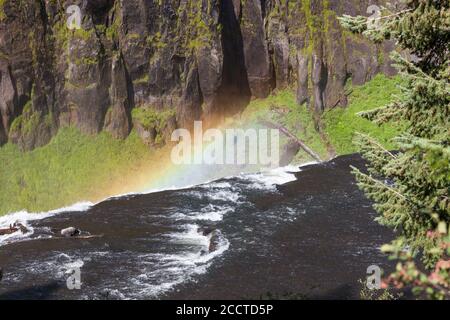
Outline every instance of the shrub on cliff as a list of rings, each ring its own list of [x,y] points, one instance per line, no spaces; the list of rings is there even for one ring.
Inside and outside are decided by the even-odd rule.
[[[393,13],[384,11],[381,17],[377,19],[345,16],[341,18],[342,25],[355,32],[364,34],[376,42],[386,38],[395,39],[400,47],[413,55],[415,59],[406,59],[396,52],[393,57],[401,74],[406,80],[402,93],[395,102],[372,111],[360,113],[362,116],[377,123],[400,122],[407,125],[402,135],[396,138],[394,142],[399,151],[394,153],[385,149],[374,139],[366,135],[360,135],[356,141],[368,163],[369,174],[365,174],[354,168],[358,184],[375,203],[375,208],[380,214],[378,221],[399,231],[399,237],[390,244],[383,247],[383,250],[390,253],[399,260],[396,271],[386,279],[385,284],[393,284],[398,287],[411,286],[416,293],[431,298],[443,299],[450,297],[450,238],[449,234],[450,214],[450,202],[449,198],[450,180],[450,59],[449,55],[450,41],[450,2],[435,0],[408,0],[404,11]],[[432,271],[420,271],[415,262],[419,253],[422,258],[424,265]]]

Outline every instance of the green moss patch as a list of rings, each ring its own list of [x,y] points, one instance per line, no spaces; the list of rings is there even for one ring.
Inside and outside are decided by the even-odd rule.
[[[399,131],[395,126],[387,124],[379,126],[357,115],[358,112],[374,109],[388,104],[394,100],[394,96],[400,93],[399,85],[401,84],[401,77],[389,78],[383,75],[377,75],[374,79],[362,86],[355,86],[351,88],[352,92],[349,98],[349,106],[346,108],[336,108],[325,113],[322,118],[328,138],[336,150],[338,154],[347,154],[354,153],[358,151],[352,142],[355,132],[365,133],[374,137],[383,144],[386,148],[391,149],[395,147],[390,140],[396,136]]]
[[[385,105],[393,101],[395,95],[400,93],[399,85],[402,83],[400,77],[389,78],[383,75],[377,75],[374,79],[362,86],[355,86],[349,85],[347,89],[351,92],[348,107],[329,110],[324,113],[321,118],[323,134],[318,133],[315,126],[314,115],[306,105],[299,106],[296,102],[295,92],[290,89],[279,91],[264,99],[259,99],[252,101],[243,113],[241,119],[242,124],[247,123],[264,121],[272,121],[282,125],[304,142],[324,159],[329,158],[328,147],[332,147],[338,155],[350,154],[358,151],[352,141],[356,132],[366,133],[376,138],[388,149],[395,148],[390,140],[398,134],[398,128],[389,124],[380,126],[358,116],[358,112],[369,110]],[[304,152],[300,152],[296,159],[297,163],[311,160]]]
[[[272,121],[282,125],[304,142],[324,159],[327,159],[327,149],[326,144],[321,138],[320,134],[316,131],[313,118],[313,114],[309,111],[306,105],[299,106],[296,101],[295,93],[291,89],[287,89],[277,92],[265,99],[258,99],[251,102],[242,115],[243,122],[251,122]],[[312,160],[306,153],[300,152],[295,160],[297,162],[303,162]]]
[[[160,132],[166,125],[168,120],[175,115],[175,110],[157,111],[150,108],[142,107],[144,108],[137,108],[133,109],[132,114],[133,120],[137,121],[146,129],[155,129]]]
[[[8,144],[0,148],[0,215],[25,209],[33,212],[50,210],[74,203],[83,199],[92,200],[97,200],[108,195],[111,185],[120,181],[130,173],[139,169],[141,164],[148,163],[151,153],[134,132],[125,140],[121,141],[116,139],[104,132],[94,137],[84,135],[74,128],[63,128],[52,140],[48,145],[34,150],[30,152],[22,153],[16,145]]]

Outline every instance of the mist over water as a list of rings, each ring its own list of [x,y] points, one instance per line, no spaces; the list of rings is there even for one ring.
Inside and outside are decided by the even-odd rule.
[[[356,187],[350,183],[349,162],[338,162],[334,165],[315,165],[303,168],[287,167],[253,173],[241,173],[191,187],[111,198],[95,205],[87,203],[49,213],[37,214],[18,213],[0,218],[0,225],[4,226],[18,219],[24,222],[31,232],[2,238],[0,244],[0,262],[5,274],[0,286],[0,298],[25,299],[138,299],[195,298],[253,298],[272,290],[282,293],[288,291],[309,292],[313,280],[330,288],[353,278],[353,287],[357,285],[356,275],[364,276],[366,267],[376,262],[383,263],[376,245],[384,243],[383,234],[373,220],[373,211]],[[74,225],[87,234],[104,236],[91,239],[64,239],[59,236],[59,230]],[[74,266],[81,270],[81,290],[68,290],[66,284],[68,273]],[[340,259],[347,267],[343,269],[339,265],[335,275],[329,259],[336,265]],[[316,254],[321,251],[339,245],[330,256]],[[198,179],[212,178],[215,173],[211,172],[209,177],[191,174]],[[362,208],[364,212],[355,212],[352,208]],[[330,236],[334,237],[330,245]]]
[[[17,212],[0,218],[0,227],[6,227],[19,220],[30,230],[27,234],[18,233],[1,237],[0,241],[2,261],[11,262],[14,267],[5,265],[6,278],[1,284],[1,290],[14,294],[15,289],[26,291],[28,286],[40,288],[53,281],[63,287],[69,271],[76,265],[82,270],[83,290],[79,291],[58,290],[57,298],[98,299],[112,298],[125,299],[156,298],[187,281],[192,281],[206,272],[211,265],[229,249],[230,243],[219,227],[225,216],[234,214],[252,206],[246,194],[256,191],[276,192],[275,184],[296,180],[292,172],[298,171],[298,167],[289,167],[249,174],[240,172],[257,170],[256,166],[227,166],[194,165],[183,168],[182,180],[176,175],[161,181],[159,187],[165,191],[155,191],[149,190],[144,193],[113,197],[96,205],[87,202],[44,213]],[[75,226],[90,234],[105,236],[100,239],[84,240],[62,239],[58,231],[69,226]],[[31,290],[31,297],[40,298],[39,294]],[[219,177],[229,175],[221,180],[213,181]],[[210,248],[213,240],[215,248]]]

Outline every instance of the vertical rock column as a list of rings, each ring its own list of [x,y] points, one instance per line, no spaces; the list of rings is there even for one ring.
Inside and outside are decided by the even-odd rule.
[[[110,95],[112,103],[106,114],[105,119],[104,129],[112,134],[116,138],[122,139],[127,137],[131,129],[131,118],[130,120],[132,103],[128,88],[127,74],[121,53],[118,53],[113,57],[111,74],[112,76],[112,82],[110,90]]]
[[[253,96],[259,98],[264,98],[269,95],[274,86],[273,84],[272,67],[266,39],[266,31],[264,25],[264,18],[260,0],[246,0],[241,2],[242,6],[241,11],[241,21],[240,25],[242,36],[246,69],[250,88]]]

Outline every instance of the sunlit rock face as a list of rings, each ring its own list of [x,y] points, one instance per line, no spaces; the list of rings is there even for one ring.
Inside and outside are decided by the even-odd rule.
[[[27,150],[46,144],[61,126],[75,126],[85,133],[93,135],[105,129],[117,138],[125,138],[134,126],[146,142],[153,144],[166,141],[175,127],[190,127],[194,120],[202,119],[212,124],[243,109],[252,97],[264,98],[274,90],[289,87],[297,88],[298,103],[308,102],[319,113],[328,108],[347,105],[344,85],[351,79],[354,84],[362,84],[379,72],[394,74],[387,53],[394,48],[391,43],[375,45],[361,38],[344,32],[339,25],[337,17],[345,13],[367,15],[369,5],[385,3],[384,1],[254,0],[73,0],[62,1],[40,0],[5,0],[0,13],[0,145],[10,141]],[[72,14],[66,12],[70,4],[80,7],[81,29],[69,30],[66,23]]]

